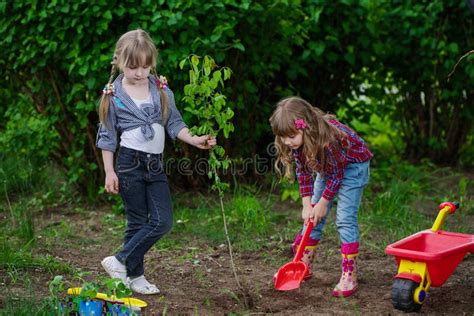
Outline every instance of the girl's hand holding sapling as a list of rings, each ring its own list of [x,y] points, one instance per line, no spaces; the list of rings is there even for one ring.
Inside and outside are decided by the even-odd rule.
[[[200,149],[209,149],[213,147],[217,142],[215,137],[210,135],[204,135],[202,136],[193,136],[192,141],[193,142],[192,145]]]
[[[178,133],[177,138],[189,144],[201,149],[209,149],[216,145],[216,139],[215,137],[210,135],[196,136],[191,135],[191,134],[188,128],[184,128]]]

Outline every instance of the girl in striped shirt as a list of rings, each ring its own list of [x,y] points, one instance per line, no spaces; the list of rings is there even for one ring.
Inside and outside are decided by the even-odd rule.
[[[170,230],[173,222],[171,199],[167,178],[163,165],[163,154],[166,132],[172,140],[178,139],[201,149],[208,149],[216,144],[216,138],[207,135],[201,136],[191,135],[175,104],[173,93],[169,88],[165,77],[157,75],[155,70],[157,50],[150,36],[144,30],[138,29],[126,33],[120,37],[116,45],[109,82],[104,88],[99,110],[100,124],[97,136],[97,145],[102,151],[105,173],[105,190],[113,194],[119,193],[124,203],[127,220],[127,225],[123,245],[116,254],[103,259],[101,263],[107,273],[113,278],[119,278],[135,292],[142,294],[156,294],[160,292],[157,286],[149,282],[144,275],[144,256],[153,245]],[[114,155],[116,155],[116,162],[114,167]],[[115,78],[117,71],[121,73]]]

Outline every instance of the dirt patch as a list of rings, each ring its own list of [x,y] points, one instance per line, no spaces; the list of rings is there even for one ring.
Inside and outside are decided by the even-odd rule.
[[[145,264],[147,277],[158,285],[163,293],[152,296],[135,295],[149,304],[144,315],[173,314],[227,314],[231,313],[284,314],[356,314],[391,315],[404,314],[391,307],[391,289],[393,277],[398,271],[394,258],[362,247],[359,263],[360,290],[352,297],[345,299],[336,299],[331,296],[331,292],[339,277],[340,261],[335,242],[329,240],[320,245],[314,266],[315,272],[313,278],[303,283],[300,289],[289,292],[279,292],[274,289],[272,277],[283,262],[291,261],[291,257],[286,246],[269,245],[258,252],[238,253],[235,256],[239,276],[244,288],[249,308],[245,308],[244,299],[236,284],[230,265],[228,253],[225,247],[213,247],[196,240],[181,249],[173,249],[169,251],[160,251],[154,248],[147,255]],[[101,258],[114,252],[114,247],[120,245],[121,235],[102,228],[97,218],[109,213],[99,210],[97,214],[84,213],[78,214],[74,213],[64,214],[54,212],[39,216],[38,232],[47,225],[59,225],[63,221],[73,224],[73,230],[68,240],[58,240],[54,245],[41,243],[41,237],[38,242],[38,251],[43,254],[47,253],[58,259],[84,271],[90,271],[92,279],[103,273],[100,264]],[[447,282],[441,288],[429,288],[428,298],[421,311],[427,314],[474,314],[474,255],[467,255]],[[38,269],[30,271],[33,279],[32,286],[37,297],[48,295],[47,286],[54,276]],[[5,293],[5,287],[9,287],[9,293],[25,291],[22,287],[9,283],[0,285],[0,292]],[[0,307],[4,306],[4,302],[0,301]],[[73,276],[64,276],[71,280]],[[201,252],[195,249],[206,249]]]
[[[322,254],[316,261],[316,270],[313,278],[303,283],[300,289],[289,292],[278,292],[273,289],[272,276],[278,268],[267,263],[258,255],[240,256],[237,261],[239,273],[250,288],[254,304],[249,312],[292,314],[296,313],[377,314],[398,313],[393,309],[390,299],[392,279],[396,272],[396,264],[392,258],[367,253],[360,258],[360,291],[349,299],[336,299],[331,296],[331,292],[339,277],[339,258],[335,256],[327,257]],[[226,253],[219,258],[220,264],[202,259],[203,264],[197,268],[188,264],[176,269],[166,269],[166,273],[157,272],[154,276],[160,283],[164,292],[164,300],[142,297],[152,304],[149,309],[152,314],[162,312],[166,309],[174,313],[191,313],[195,311],[202,313],[225,313],[242,311],[242,302],[236,301],[236,287],[229,268]],[[423,308],[424,313],[474,313],[474,290],[473,285],[474,260],[470,255],[458,268],[451,278],[442,288],[430,290],[430,298]],[[169,267],[173,264],[172,258],[161,258],[162,265]]]

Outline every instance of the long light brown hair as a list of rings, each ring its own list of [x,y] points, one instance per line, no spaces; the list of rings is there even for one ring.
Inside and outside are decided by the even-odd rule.
[[[269,120],[275,137],[275,144],[277,151],[277,159],[275,163],[275,167],[277,172],[293,181],[292,163],[294,160],[290,148],[283,143],[282,138],[295,136],[298,132],[294,121],[298,119],[303,119],[306,124],[306,128],[300,129],[303,133],[303,139],[302,152],[305,162],[304,168],[313,172],[325,173],[327,166],[327,148],[331,145],[334,150],[341,150],[341,140],[347,135],[327,121],[335,119],[334,115],[328,114],[313,106],[302,98],[296,97],[289,97],[278,102],[275,110]]]
[[[145,58],[145,65],[151,65],[151,73],[157,78],[156,68],[157,50],[155,45],[148,33],[141,29],[137,29],[123,34],[116,43],[109,80],[108,79],[108,84],[112,83],[116,74],[117,70],[122,70],[126,67],[133,67],[142,66],[144,56]],[[107,126],[107,117],[110,101],[110,95],[103,94],[100,100],[99,107],[99,117],[101,122]],[[161,110],[163,118],[163,122],[167,121],[169,110],[168,98],[166,92],[158,86],[161,100]]]

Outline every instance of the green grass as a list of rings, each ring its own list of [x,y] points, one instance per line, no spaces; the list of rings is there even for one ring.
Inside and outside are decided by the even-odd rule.
[[[253,195],[245,195],[238,193],[237,195],[226,198],[224,204],[225,212],[231,240],[236,249],[243,250],[255,250],[258,245],[257,240],[269,237],[275,230],[273,222],[276,216],[272,213],[271,208],[265,207],[264,201]],[[172,238],[179,235],[178,243],[185,243],[187,236],[199,236],[215,245],[225,243],[225,238],[221,211],[217,196],[210,192],[209,196],[190,194],[176,200],[174,204],[174,209],[175,225],[170,236]],[[165,249],[170,245],[165,242],[159,242],[159,249]]]
[[[51,307],[41,298],[36,297],[31,280],[31,273],[59,274],[58,273],[70,274],[74,271],[71,266],[58,260],[50,255],[36,252],[37,240],[43,237],[36,232],[35,217],[38,212],[46,211],[61,204],[69,198],[60,193],[59,187],[62,180],[61,175],[52,165],[18,157],[2,157],[0,161],[0,195],[5,198],[0,198],[0,281],[2,286],[4,305],[0,315],[51,315]],[[53,240],[52,230],[48,228],[41,232],[45,239]],[[13,287],[22,289],[21,293],[9,289]],[[65,235],[64,231],[58,234]]]
[[[0,310],[0,315],[4,316],[8,316],[12,315],[19,316],[42,315],[47,315],[46,312],[42,313],[40,312],[41,308],[38,307],[38,303],[36,298],[32,297],[14,298],[10,296],[7,296],[5,309]]]
[[[34,255],[32,251],[34,246],[30,245],[20,245],[13,240],[15,239],[5,236],[0,236],[0,268],[10,271],[27,271],[31,269],[39,269],[48,273],[68,273],[72,271],[72,268],[67,264],[61,262],[49,255]]]
[[[441,229],[461,232],[465,232],[470,229],[462,224],[462,218],[472,211],[472,202],[467,202],[472,192],[468,192],[468,181],[460,175],[451,169],[443,168],[437,168],[431,164],[427,163],[417,166],[412,165],[401,162],[373,170],[370,182],[366,192],[359,216],[362,237],[374,248],[383,251],[386,245],[420,231],[431,227],[438,212],[438,204],[447,201],[461,201],[462,209],[456,213],[455,218],[448,218]]]
[[[16,157],[5,156],[0,154],[0,180],[2,196],[9,193],[15,192],[21,194],[25,194],[31,191],[40,180],[36,176],[36,168],[30,161],[17,159]]]
[[[53,312],[55,308],[59,306],[59,301],[54,299],[53,297],[39,298],[33,289],[32,282],[30,275],[27,273],[21,276],[21,284],[25,289],[20,296],[11,289],[15,284],[14,280],[11,281],[10,286],[6,288],[6,293],[2,293],[5,300],[5,307],[0,310],[0,315],[5,316],[15,315],[21,316],[40,315],[38,316],[55,315],[60,315]]]
[[[432,222],[423,215],[413,210],[407,205],[406,196],[396,192],[387,191],[378,196],[372,201],[370,210],[366,207],[361,208],[359,216],[359,221],[361,233],[361,240],[368,241],[371,245],[380,250],[384,249],[386,245],[409,235],[415,232],[423,230],[431,226]]]
[[[15,196],[27,196],[32,193],[43,192],[52,192],[55,185],[54,180],[62,176],[60,175],[60,171],[48,162],[36,160],[33,158],[28,158],[23,155],[12,156],[0,154],[0,191],[2,196],[10,195],[10,199],[14,199]]]
[[[10,268],[5,271],[7,271],[6,276],[2,281],[7,283],[8,285],[2,294],[4,301],[4,305],[3,309],[0,309],[0,315],[29,315],[38,315],[42,316],[51,315],[61,315],[54,311],[59,308],[61,300],[57,292],[53,292],[50,284],[50,295],[45,297],[40,297],[36,291],[29,270],[15,270]],[[19,287],[23,288],[21,292],[17,291]],[[63,272],[71,273],[69,269]],[[41,265],[41,269],[45,269],[43,265]],[[60,292],[64,292],[62,287]]]

